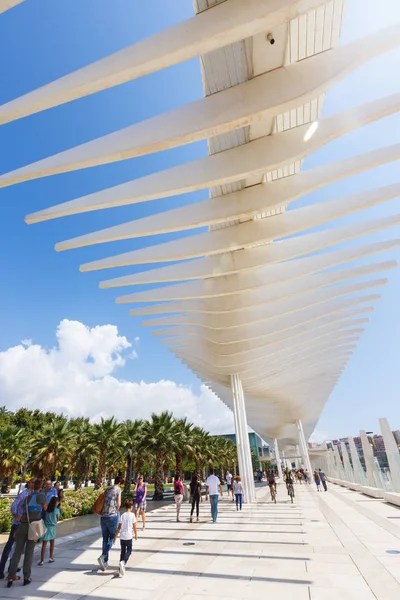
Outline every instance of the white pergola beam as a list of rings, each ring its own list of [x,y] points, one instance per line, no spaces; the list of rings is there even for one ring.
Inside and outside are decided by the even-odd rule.
[[[265,136],[240,146],[159,172],[30,214],[25,219],[28,224],[79,213],[137,203],[199,190],[259,176],[261,180],[265,172],[283,167],[289,163],[301,160],[324,145],[353,130],[390,115],[398,110],[398,93],[333,115],[320,120],[316,131],[309,140],[304,140],[311,127],[308,123],[272,136]],[[358,163],[364,159],[357,157],[336,165],[343,164],[350,176],[352,168],[357,173],[359,169],[368,168],[399,156],[399,144],[365,153],[366,167]],[[324,175],[333,179],[340,176],[336,171],[316,170],[322,184]]]
[[[240,0],[225,0],[225,2],[198,14],[156,34],[26,94],[0,107],[0,124],[9,122],[98,92],[144,76],[217,49],[277,26],[321,4],[321,0],[246,0],[245,4]],[[24,0],[0,0],[0,13],[17,4]]]
[[[215,298],[222,297],[220,303],[225,303],[225,296],[237,296],[248,294],[250,290],[263,288],[264,296],[264,302],[274,302],[285,297],[293,296],[317,288],[342,282],[351,279],[397,267],[397,261],[385,261],[380,263],[375,263],[347,269],[341,269],[326,273],[322,273],[294,280],[290,279],[279,282],[269,279],[268,274],[260,270],[251,274],[244,273],[237,276],[231,276],[210,281],[206,281],[198,287],[196,291],[192,290],[196,298]],[[128,303],[146,301],[147,291],[121,296],[116,299],[116,303]],[[219,307],[218,300],[214,306]],[[157,289],[149,291],[156,293]],[[237,309],[241,306],[238,302]]]
[[[339,299],[323,302],[316,306],[308,306],[299,310],[295,313],[284,314],[278,313],[272,317],[263,321],[248,324],[234,328],[221,330],[207,329],[196,326],[187,326],[173,327],[166,329],[153,330],[152,335],[158,337],[163,337],[177,335],[193,336],[201,338],[207,343],[226,346],[230,348],[236,347],[240,344],[258,339],[277,331],[284,331],[296,326],[300,323],[309,322],[325,315],[329,315],[345,308],[350,308],[364,303],[375,302],[382,297],[378,294],[371,294],[347,299]]]
[[[192,208],[191,224],[182,224],[177,214],[170,222],[170,215],[163,213],[157,216],[160,220],[160,228],[149,231],[141,229],[137,220],[56,244],[55,249],[59,251],[91,245],[150,235],[156,235],[185,230],[200,226],[212,225],[237,219],[251,219],[257,215],[271,209],[279,209],[282,205],[291,203],[303,194],[293,198],[279,198],[274,193],[275,182],[258,184],[237,193],[224,195],[225,202],[219,198],[207,201],[214,206],[220,204],[224,215],[215,220],[211,216],[205,217],[201,225],[193,224],[193,214],[201,214],[197,206],[188,206],[184,208],[185,212]],[[400,195],[400,182],[376,189],[365,191],[342,198],[337,198],[261,220],[262,226],[270,225],[268,235],[262,233],[262,242],[287,236],[376,205],[394,198]],[[191,237],[189,246],[186,238],[153,246],[136,252],[138,256],[150,256],[152,261],[158,262],[163,255],[166,260],[179,260],[201,256],[206,253],[220,252],[226,248],[232,249],[227,238],[236,239],[236,231],[240,232],[242,225],[236,225],[226,230],[212,231]],[[237,242],[242,248],[259,241],[250,229],[247,241],[244,233],[244,243]],[[230,195],[239,196],[239,208],[235,210],[235,197],[229,202]],[[165,227],[161,226],[162,216],[166,222]],[[204,213],[208,212],[203,203]],[[168,226],[168,222],[175,225]],[[194,249],[189,251],[188,246]]]
[[[222,369],[241,371],[247,368],[250,368],[254,361],[263,359],[273,347],[282,347],[292,343],[300,343],[312,336],[319,338],[330,335],[335,332],[343,333],[347,331],[353,333],[356,331],[362,333],[361,329],[353,329],[369,323],[368,317],[360,316],[370,312],[370,308],[358,310],[347,311],[338,314],[321,322],[321,320],[306,327],[300,327],[296,332],[290,331],[276,336],[275,339],[270,339],[262,346],[255,347],[250,350],[246,350],[242,356],[229,356],[213,355],[209,348],[205,348],[202,344],[195,348],[191,345],[189,338],[182,338],[187,343],[179,345],[171,346],[170,351],[183,360],[192,359],[199,360],[206,364],[211,371]]]
[[[294,313],[307,307],[315,306],[323,302],[375,287],[379,287],[387,284],[389,279],[384,278],[343,285],[336,285],[332,287],[309,291],[294,297],[286,298],[270,305],[264,301],[261,305],[261,298],[256,305],[251,305],[233,313],[231,312],[222,315],[194,313],[185,313],[169,317],[143,321],[141,325],[145,326],[158,327],[177,325],[202,327],[206,329],[219,330],[227,330],[262,322],[270,318],[275,317],[277,313],[281,315]]]
[[[25,0],[0,0],[0,14],[3,13],[17,5],[23,2]],[[0,124],[1,122],[1,117],[0,119]]]
[[[139,264],[157,262],[177,261],[225,252],[230,252],[251,246],[255,244],[268,242],[293,235],[297,233],[374,206],[400,196],[400,182],[380,188],[361,192],[347,197],[334,199],[298,209],[289,211],[267,218],[247,221],[227,228],[208,232],[167,242],[130,252],[130,264]],[[134,237],[130,233],[130,224],[117,227],[118,233],[113,234],[108,230],[87,236],[83,236],[78,240],[66,242],[57,245],[57,250],[64,250],[69,248],[114,241]],[[253,197],[267,196],[271,184],[261,184],[249,189],[248,196]],[[280,204],[274,202],[274,207],[278,208]],[[255,210],[251,212],[256,215],[260,210]],[[250,218],[252,215],[243,215]],[[229,199],[229,194],[225,196]]]
[[[266,367],[271,368],[275,368],[278,366],[285,366],[295,360],[313,357],[313,356],[332,349],[347,346],[355,347],[355,343],[359,340],[359,337],[341,334],[322,337],[320,341],[316,337],[316,343],[311,342],[299,344],[292,348],[288,344],[284,350],[276,354],[271,350],[263,356],[253,368],[243,368],[239,366],[237,371],[245,384],[258,378],[265,372]],[[208,373],[211,378],[217,375],[222,377],[229,375],[228,369],[211,369],[210,366],[198,359],[186,355],[182,360],[190,362],[193,368],[204,373]]]
[[[287,260],[336,244],[347,235],[347,239],[355,238],[368,233],[397,225],[400,221],[400,214],[360,223],[341,228],[333,228],[327,231],[303,235],[276,242],[268,245],[263,255],[265,264]],[[225,252],[231,253],[235,250],[243,250],[246,246],[251,248],[252,244],[269,242],[273,239],[268,232],[270,218],[243,223],[239,225],[216,231],[206,235],[222,234],[215,236],[215,243],[212,251],[203,253],[209,255]],[[128,266],[135,264],[150,264],[154,262],[164,262],[169,259],[158,250],[146,249],[132,251],[87,263],[80,266],[81,272]],[[198,251],[192,250],[192,243],[195,248],[195,238],[201,236],[191,236],[187,245],[186,259],[193,255],[202,256],[200,246],[204,245],[203,239],[198,241]],[[177,286],[171,286],[163,290],[172,291],[172,287],[176,290]],[[216,246],[223,249],[217,251]],[[229,264],[230,257],[226,259]],[[252,237],[254,242],[249,242]],[[175,261],[180,259],[175,256]]]
[[[348,263],[355,260],[394,249],[400,245],[400,239],[385,241],[343,250],[335,251],[319,255],[298,259],[295,264],[292,260],[282,264],[274,264],[261,267],[264,273],[269,273],[271,281],[279,282],[291,279],[296,279]],[[248,298],[243,298],[242,303],[232,302],[228,299],[218,307],[213,299],[200,301],[196,299],[164,302],[160,304],[154,304],[130,310],[130,316],[139,316],[188,312],[193,312],[215,314],[222,314],[226,312],[235,312],[247,308],[245,307],[263,303],[263,298],[252,297]],[[260,250],[266,249],[259,246],[258,248],[248,249],[240,254],[259,255]],[[113,287],[104,284],[108,283],[103,281],[100,285],[101,288]],[[234,274],[229,271],[227,275]]]
[[[208,356],[216,366],[232,366],[233,369],[238,365],[243,365],[251,362],[253,355],[260,356],[262,352],[267,346],[276,342],[281,342],[292,338],[295,342],[298,336],[301,336],[308,331],[313,331],[319,333],[324,331],[335,323],[345,322],[365,316],[374,311],[372,307],[357,307],[357,308],[338,311],[334,314],[325,316],[314,320],[313,322],[299,323],[290,330],[278,331],[259,339],[258,343],[246,344],[242,344],[240,352],[233,348],[221,345],[216,345],[193,336],[191,338],[185,337],[181,338],[184,343],[171,347],[171,352],[176,353],[181,348],[189,349],[191,344],[196,344],[196,348],[191,355],[203,357]],[[178,343],[181,339],[176,337]],[[169,341],[164,339],[164,343]]]
[[[277,115],[282,112],[290,110],[314,98],[367,61],[398,46],[400,42],[400,25],[395,25],[357,41],[308,58],[302,61],[279,68],[180,108],[123,129],[15,170],[0,177],[0,188],[25,181],[56,174],[63,173],[153,153],[223,134]]]
[[[293,341],[290,337],[266,346],[253,355],[250,362],[239,362],[233,365],[221,366],[208,361],[206,356],[202,357],[199,353],[193,355],[177,350],[174,352],[179,359],[183,361],[191,360],[197,369],[219,374],[224,375],[231,373],[233,368],[238,372],[245,377],[251,377],[254,373],[258,373],[265,363],[273,359],[278,359],[282,356],[288,356],[311,351],[315,347],[325,347],[341,341],[357,341],[359,337],[364,331],[364,329],[355,327],[361,319],[354,319],[350,323],[351,329],[348,321],[336,322],[332,323],[311,334],[307,332],[299,336]]]

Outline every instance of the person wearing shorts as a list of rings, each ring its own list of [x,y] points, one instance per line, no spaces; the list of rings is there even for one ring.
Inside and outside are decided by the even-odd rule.
[[[139,476],[138,482],[136,484],[134,492],[136,493],[135,506],[135,516],[137,521],[138,519],[139,511],[142,518],[142,528],[144,531],[146,520],[145,515],[147,503],[146,499],[147,495],[147,485],[148,484],[144,483],[143,476]]]
[[[182,504],[183,498],[183,484],[181,480],[181,476],[177,473],[175,477],[174,488],[174,496],[176,507],[176,521],[180,523],[180,512]]]

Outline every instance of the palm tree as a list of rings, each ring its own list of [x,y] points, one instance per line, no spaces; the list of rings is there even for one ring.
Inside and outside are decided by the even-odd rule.
[[[118,446],[121,442],[123,431],[122,425],[117,422],[114,417],[106,419],[102,417],[100,423],[95,424],[93,428],[93,442],[98,448],[99,453],[97,475],[95,485],[95,489],[98,489],[103,486],[105,482],[107,453],[111,451],[113,447]]]
[[[71,421],[71,428],[73,432],[73,453],[71,465],[75,476],[75,491],[80,490],[89,473],[92,466],[98,455],[98,448],[94,442],[93,435],[93,427],[90,423],[88,418],[78,418]]]
[[[156,469],[155,478],[155,488],[153,500],[163,500],[164,466],[169,460],[170,454],[176,450],[178,435],[172,413],[165,411],[159,415],[152,413],[150,421],[143,422],[143,446],[149,453],[155,457],[155,465]]]
[[[5,492],[8,493],[10,492],[14,475],[19,469],[23,468],[26,456],[26,442],[25,442],[23,429],[17,427],[13,425],[9,425],[0,429],[0,477],[7,477],[6,488]]]
[[[38,475],[45,477],[51,477],[57,470],[61,471],[64,467],[69,465],[73,452],[74,433],[67,418],[62,415],[52,418],[50,422],[41,429],[34,440],[32,446],[32,470]]]
[[[198,427],[194,427],[192,431],[192,451],[195,462],[196,473],[202,474],[203,480],[205,479],[204,472],[204,468],[207,461],[207,449],[211,443],[210,440],[212,439],[208,432],[203,429]]]
[[[176,419],[174,426],[176,433],[175,462],[175,470],[176,476],[183,477],[183,459],[192,454],[193,454],[193,438],[192,433],[194,428],[193,424],[188,422],[186,418]]]
[[[134,461],[134,457],[143,456],[142,444],[143,438],[143,420],[137,420],[133,421],[129,419],[123,423],[123,433],[125,442],[126,466],[126,475],[124,492],[129,493],[131,489],[131,484],[133,475]],[[143,458],[140,459],[140,468],[142,465]]]

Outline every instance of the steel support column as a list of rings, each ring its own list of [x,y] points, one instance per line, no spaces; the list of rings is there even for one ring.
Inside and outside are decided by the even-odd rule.
[[[278,441],[277,439],[274,439],[274,443],[275,455],[277,466],[279,476],[281,480],[283,480],[283,476],[281,462],[280,454],[279,450]]]
[[[312,474],[312,468],[309,456],[307,443],[305,439],[303,428],[301,420],[296,420],[296,424],[298,431],[301,452],[303,459],[304,468],[308,470],[310,478]]]
[[[243,389],[239,375],[233,374],[231,377],[231,387],[233,396],[234,414],[236,433],[236,440],[238,452],[239,469],[244,491],[244,501],[248,503],[255,502],[255,491],[253,469],[251,458],[250,446],[249,439]]]

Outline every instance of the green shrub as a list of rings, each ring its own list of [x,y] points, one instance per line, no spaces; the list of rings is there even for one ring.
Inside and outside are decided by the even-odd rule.
[[[64,494],[64,499],[61,505],[61,514],[60,519],[62,520],[74,517],[81,516],[92,513],[92,506],[102,490],[81,490],[79,491],[66,491]]]
[[[0,533],[9,532],[11,527],[12,519],[10,510],[12,502],[12,499],[6,498],[2,498],[0,501]]]
[[[82,490],[80,491],[66,491],[64,494],[64,500],[61,505],[61,509],[60,520],[64,520],[70,518],[84,515],[92,513],[92,507],[95,501],[101,492],[101,490]],[[10,510],[14,497],[0,499],[0,533],[9,532],[11,527],[12,517]]]

